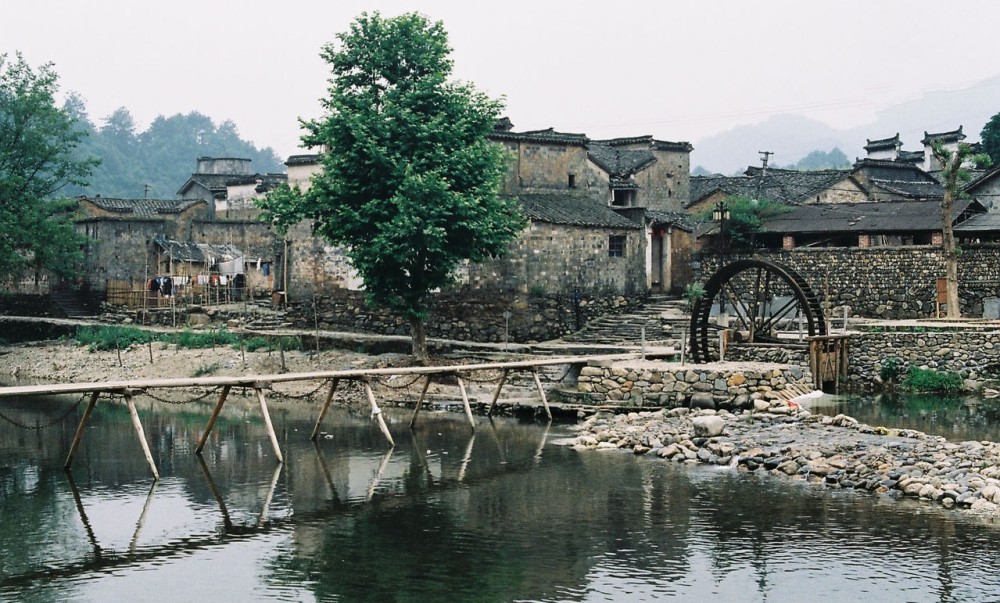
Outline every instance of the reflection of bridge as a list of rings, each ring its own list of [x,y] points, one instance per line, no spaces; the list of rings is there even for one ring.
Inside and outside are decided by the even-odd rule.
[[[620,360],[639,357],[635,354],[556,357],[543,359],[458,365],[345,370],[247,376],[229,376],[161,379],[20,386],[0,388],[0,398],[40,395],[90,394],[89,401],[78,427],[64,466],[69,468],[101,393],[123,395],[147,462],[155,479],[159,480],[159,474],[148,445],[142,424],[133,400],[134,395],[149,389],[212,387],[220,389],[217,402],[197,445],[196,454],[200,455],[232,387],[252,388],[257,396],[266,430],[279,464],[284,462],[268,409],[265,392],[272,384],[305,381],[329,382],[330,386],[310,438],[315,439],[341,380],[358,381],[363,384],[372,412],[391,447],[395,445],[378,405],[370,383],[373,377],[401,376],[408,375],[427,378],[410,422],[413,427],[433,378],[447,376],[455,378],[461,393],[465,412],[474,431],[475,424],[463,376],[476,371],[498,370],[503,371],[491,400],[487,414],[491,416],[509,373],[520,371],[530,372],[547,415],[551,420],[552,415],[538,373],[540,367],[558,365],[584,365],[591,361]]]
[[[200,455],[198,460],[210,493],[216,504],[221,518],[221,533],[195,534],[170,540],[161,544],[142,545],[143,535],[160,482],[154,481],[146,495],[127,549],[115,550],[103,547],[100,536],[87,512],[84,499],[70,471],[65,474],[75,507],[91,550],[81,557],[45,563],[42,567],[14,574],[0,575],[0,587],[22,586],[44,581],[72,578],[94,572],[137,565],[146,562],[185,555],[219,546],[220,536],[240,539],[269,534],[296,525],[305,525],[345,515],[371,502],[384,479],[395,450],[394,446],[385,450],[365,487],[365,496],[357,498],[342,496],[327,464],[325,455],[319,443],[315,443],[314,449],[323,479],[329,491],[332,506],[295,511],[284,516],[272,517],[270,511],[283,471],[289,471],[290,466],[282,463],[275,466],[254,521],[248,524],[239,524],[233,521],[229,506],[214,479],[208,465]],[[485,472],[469,472],[477,437],[477,432],[470,433],[453,477],[447,478],[442,467],[436,477],[424,451],[426,447],[415,430],[410,430],[412,441],[411,452],[426,478],[424,488],[431,492],[443,492],[491,481],[502,475],[523,473],[538,465],[549,437],[550,426],[545,427],[531,456],[509,459],[496,424],[490,419],[488,431],[502,461]],[[408,497],[404,495],[387,497],[381,504],[406,504]]]

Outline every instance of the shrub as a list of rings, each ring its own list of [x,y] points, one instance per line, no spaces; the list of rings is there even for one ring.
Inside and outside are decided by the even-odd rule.
[[[952,393],[961,391],[963,387],[962,377],[958,373],[950,371],[939,371],[928,369],[922,369],[911,366],[902,385],[908,390],[920,392],[939,392]]]
[[[686,287],[683,296],[686,302],[686,307],[690,310],[694,305],[696,301],[702,299],[705,294],[704,286],[700,283],[694,282],[696,283],[689,283]]]
[[[199,366],[194,372],[193,376],[198,377],[210,375],[215,373],[221,368],[219,363],[212,363]]]

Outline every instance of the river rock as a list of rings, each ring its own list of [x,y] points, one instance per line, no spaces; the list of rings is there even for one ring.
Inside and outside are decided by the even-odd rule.
[[[725,421],[722,417],[715,415],[699,416],[692,419],[692,424],[696,435],[704,437],[713,437],[721,435],[725,427]]]

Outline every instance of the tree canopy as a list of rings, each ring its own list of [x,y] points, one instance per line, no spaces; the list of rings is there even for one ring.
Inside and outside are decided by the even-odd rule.
[[[415,13],[385,19],[379,13],[363,14],[321,52],[333,73],[328,97],[322,101],[327,114],[318,120],[304,121],[306,146],[323,148],[322,169],[303,196],[283,190],[264,201],[265,215],[284,228],[302,219],[310,220],[317,234],[343,247],[362,280],[369,302],[400,312],[411,322],[415,356],[426,358],[424,323],[428,293],[452,283],[454,271],[463,260],[479,261],[500,254],[526,223],[515,200],[498,195],[506,161],[501,147],[488,140],[503,106],[468,84],[450,81],[452,66],[447,36],[442,24]]]
[[[10,282],[30,270],[36,273],[46,270],[65,276],[71,275],[76,262],[82,259],[81,247],[82,239],[74,233],[67,205],[50,201],[68,185],[84,185],[98,161],[89,157],[80,157],[77,152],[86,134],[77,127],[75,117],[71,112],[56,106],[57,75],[49,63],[34,70],[18,53],[13,61],[6,55],[0,55],[0,281]]]
[[[167,117],[160,115],[143,131],[138,131],[133,116],[126,108],[120,107],[106,117],[100,127],[94,125],[87,114],[83,100],[72,94],[63,106],[77,119],[77,127],[88,135],[78,150],[81,155],[98,157],[102,163],[94,170],[88,186],[69,186],[64,193],[68,195],[101,195],[105,197],[139,198],[146,196],[154,198],[172,198],[195,169],[197,158],[205,156],[247,158],[258,173],[284,172],[283,162],[271,148],[258,149],[254,144],[241,138],[235,125],[230,119],[216,125],[211,118],[196,111]]]

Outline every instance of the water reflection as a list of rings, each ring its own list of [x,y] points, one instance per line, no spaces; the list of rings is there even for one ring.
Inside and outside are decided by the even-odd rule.
[[[227,600],[655,601],[667,598],[742,601],[978,601],[1000,589],[988,552],[1000,545],[998,529],[931,506],[845,491],[822,490],[784,480],[740,474],[727,469],[692,467],[614,452],[579,452],[549,443],[567,433],[564,426],[481,419],[472,433],[462,414],[426,413],[413,431],[408,429],[409,412],[384,412],[398,446],[389,449],[367,410],[331,409],[322,438],[310,442],[314,408],[287,404],[271,413],[287,462],[278,464],[253,403],[221,415],[201,458],[193,454],[210,407],[173,409],[147,405],[141,411],[163,479],[152,486],[124,406],[99,405],[71,474],[60,469],[73,435],[73,425],[31,432],[7,423],[0,425],[0,600],[119,600],[143,594],[161,600],[188,600],[202,592]],[[64,401],[2,408],[31,424],[65,410]]]
[[[1000,400],[983,399],[977,396],[948,396],[921,394],[891,393],[871,396],[826,396],[809,404],[809,409],[829,415],[843,413],[870,425],[913,429],[955,440],[979,440],[1000,441]]]

